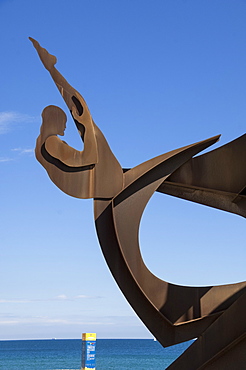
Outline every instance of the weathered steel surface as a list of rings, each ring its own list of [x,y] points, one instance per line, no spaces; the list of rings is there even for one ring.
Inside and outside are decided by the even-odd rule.
[[[173,173],[158,189],[158,191],[171,195],[220,209],[246,217],[246,171],[245,167],[246,151],[246,133],[244,135],[225,145],[219,148],[197,157],[191,159]]]
[[[55,106],[46,107],[42,114],[42,124],[35,151],[37,159],[46,170],[52,181],[65,193],[78,198],[94,198],[94,211],[97,233],[104,256],[113,275],[124,295],[143,322],[163,346],[168,346],[197,337],[198,338],[183,356],[172,365],[169,369],[211,369],[211,362],[234,364],[234,368],[242,368],[243,357],[238,348],[245,347],[245,328],[241,323],[246,303],[245,298],[246,282],[220,286],[198,287],[190,287],[171,284],[158,278],[147,269],[141,256],[138,237],[140,220],[147,203],[155,191],[161,192],[241,215],[246,216],[246,172],[245,168],[246,152],[246,134],[217,150],[192,158],[200,152],[216,142],[219,136],[180,148],[151,159],[131,169],[123,170],[110,149],[105,138],[93,121],[84,99],[64,78],[55,67],[56,58],[50,54],[35,41],[31,39],[45,67],[50,73],[70,111],[84,144],[84,150],[78,152],[56,136],[63,135],[66,126],[66,115],[61,109]],[[221,338],[221,327],[226,333],[226,340]],[[193,361],[194,356],[198,356],[199,360]],[[209,344],[212,339],[214,346]]]
[[[169,370],[185,369],[194,370],[213,370],[226,370],[245,369],[246,359],[246,322],[245,318],[246,296],[246,292],[241,296],[205,331],[202,334],[175,362],[168,367]],[[183,364],[189,364],[188,367],[183,367]]]

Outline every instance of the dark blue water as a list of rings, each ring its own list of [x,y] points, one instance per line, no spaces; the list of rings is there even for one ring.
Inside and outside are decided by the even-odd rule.
[[[81,369],[81,360],[82,340],[23,340],[21,341],[0,341],[0,369],[7,370],[28,370]],[[192,343],[191,341],[167,348],[163,348],[159,343],[149,339],[98,339],[96,347],[96,370],[107,370],[111,369],[120,370],[129,370],[164,369],[171,363]]]

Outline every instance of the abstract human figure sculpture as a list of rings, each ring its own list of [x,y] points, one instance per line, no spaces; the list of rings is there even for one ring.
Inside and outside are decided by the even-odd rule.
[[[84,151],[76,151],[56,136],[64,134],[66,120],[66,115],[60,108],[53,106],[46,107],[42,114],[43,120],[35,151],[38,160],[46,170],[52,181],[64,192],[76,198],[94,198],[94,215],[98,237],[104,256],[113,275],[124,295],[143,322],[163,346],[168,346],[194,338],[198,338],[180,358],[171,365],[169,369],[211,369],[214,363],[221,365],[226,360],[227,369],[241,368],[245,355],[238,355],[238,348],[245,345],[246,325],[243,320],[244,310],[246,306],[246,282],[220,286],[198,287],[190,287],[175,285],[159,279],[147,269],[141,256],[138,238],[140,219],[147,203],[155,191],[165,193],[241,215],[246,217],[246,173],[245,169],[246,149],[246,134],[230,143],[206,154],[193,158],[197,154],[217,141],[218,136],[169,152],[149,160],[131,169],[122,169],[109,147],[105,138],[93,121],[84,99],[63,77],[55,67],[56,59],[43,48],[35,40],[31,39],[45,67],[50,73],[69,109],[84,144]],[[228,329],[227,335],[223,338],[218,328]]]

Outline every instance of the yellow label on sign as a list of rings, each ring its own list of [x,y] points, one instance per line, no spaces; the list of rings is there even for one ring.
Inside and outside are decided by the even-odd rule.
[[[83,333],[82,336],[82,340],[85,341],[95,341],[96,339],[96,333]]]

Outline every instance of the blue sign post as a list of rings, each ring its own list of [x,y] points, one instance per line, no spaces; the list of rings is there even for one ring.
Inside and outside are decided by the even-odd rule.
[[[96,333],[83,333],[82,336],[82,370],[96,370],[95,359],[96,361]]]

